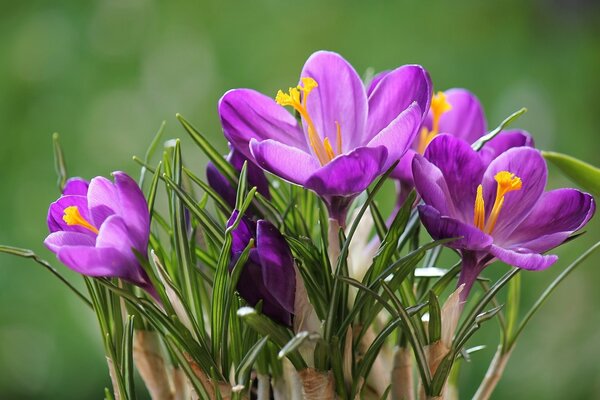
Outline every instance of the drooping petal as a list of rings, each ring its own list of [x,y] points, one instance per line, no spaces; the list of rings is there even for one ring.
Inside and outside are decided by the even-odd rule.
[[[534,253],[527,249],[523,249],[523,252],[519,252],[518,249],[506,249],[496,245],[492,245],[489,252],[502,261],[512,266],[529,270],[542,270],[548,268],[558,260],[557,255],[545,255]]]
[[[415,154],[413,158],[412,167],[412,173],[416,189],[426,205],[431,206],[444,215],[453,217],[456,216],[455,207],[446,181],[440,169],[422,156]]]
[[[369,107],[367,135],[366,140],[370,139],[391,123],[394,119],[414,102],[419,105],[422,119],[429,109],[432,91],[432,86],[430,77],[426,70],[422,67],[418,65],[404,65],[382,76],[380,80],[369,95],[368,103]]]
[[[352,196],[363,191],[380,175],[384,172],[383,168],[387,158],[387,149],[382,146],[377,147],[364,147],[358,148],[351,152],[337,157],[330,162],[313,173],[306,181],[304,186],[322,196]]]
[[[515,247],[528,249],[535,252],[542,253],[561,244],[574,232],[582,228],[591,218],[595,211],[595,203],[592,196],[575,189],[566,188],[545,192],[522,223],[515,229],[507,240],[502,246],[509,248]]]
[[[479,152],[483,161],[486,165],[499,155],[511,148],[524,146],[529,147],[534,147],[534,140],[528,132],[521,130],[509,130],[501,132],[495,137],[484,145]]]
[[[143,193],[137,184],[133,179],[123,172],[118,171],[113,173],[114,180],[120,206],[120,215],[126,223],[132,241],[136,249],[141,253],[145,253],[149,239],[150,225],[150,218],[147,203]]]
[[[463,140],[447,134],[443,134],[437,136],[429,145],[425,152],[424,157],[439,168],[444,176],[457,215],[450,215],[462,221],[469,224],[473,222],[474,207],[477,189],[481,181],[484,171],[484,166],[479,155],[471,147],[468,143]]]
[[[320,165],[316,158],[301,150],[270,139],[262,141],[252,139],[250,143],[251,152],[254,159],[260,167],[268,171],[281,178],[296,184],[303,185],[310,176],[318,170]]]
[[[99,228],[109,216],[119,212],[119,201],[115,186],[110,180],[103,177],[96,177],[91,180],[89,187],[87,199],[93,224]]]
[[[227,91],[219,101],[218,109],[225,136],[231,144],[247,158],[252,158],[249,147],[249,143],[252,138],[260,141],[271,139],[310,153],[304,134],[297,121],[291,113],[283,107],[277,104],[274,99],[250,89],[236,89]]]
[[[442,215],[438,210],[428,205],[420,205],[418,209],[421,220],[423,224],[431,236],[436,240],[448,238],[460,238],[445,245],[456,249],[481,250],[486,250],[493,244],[493,238],[473,226],[447,216]]]
[[[47,236],[47,237],[44,241],[45,246],[50,250],[56,254],[62,246],[95,246],[95,238],[94,236],[77,232],[67,231],[56,231]]]
[[[95,234],[88,229],[78,225],[69,225],[63,220],[65,208],[73,206],[77,207],[78,211],[85,220],[92,223],[90,212],[88,210],[88,205],[86,197],[77,195],[69,195],[61,197],[56,201],[50,205],[48,212],[47,221],[50,232],[64,231],[77,232],[89,235],[93,235]]]
[[[341,127],[342,149],[345,153],[363,144],[363,137],[367,120],[367,100],[365,88],[359,76],[351,65],[342,57],[336,53],[325,51],[319,51],[312,54],[306,62],[301,73],[301,78],[309,77],[315,80],[318,85],[310,94],[307,100],[307,106],[308,112],[313,121],[317,131],[322,138],[328,137],[331,143],[336,143],[337,137],[337,123]]]
[[[367,147],[385,146],[388,150],[388,156],[383,168],[384,171],[390,168],[394,162],[398,161],[411,145],[416,135],[421,123],[422,115],[419,105],[414,101],[408,108],[403,111],[385,128],[369,141]]]
[[[484,111],[482,105],[474,94],[467,90],[459,88],[445,90],[446,101],[450,104],[452,108],[441,116],[439,122],[439,133],[447,133],[462,139],[469,144],[474,142],[485,133],[487,129]],[[431,112],[427,118],[425,124],[430,130],[432,127]]]
[[[287,243],[279,231],[270,222],[260,219],[257,223],[256,243],[262,269],[263,281],[273,296],[286,311],[294,313],[295,286],[295,274],[293,258]]]
[[[497,189],[496,174],[501,171],[507,171],[522,179],[522,189],[507,193],[504,198],[504,203],[501,209],[494,229],[492,233],[497,243],[503,243],[530,212],[541,196],[545,188],[547,177],[547,167],[539,151],[528,147],[520,147],[510,149],[495,158],[486,170],[482,182],[486,211],[488,216],[495,201]]]
[[[75,177],[67,180],[63,189],[63,195],[79,195],[84,196],[87,194],[89,183],[86,179]]]

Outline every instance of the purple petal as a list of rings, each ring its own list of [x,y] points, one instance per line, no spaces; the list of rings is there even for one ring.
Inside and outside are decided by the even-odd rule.
[[[305,183],[305,187],[314,191],[321,196],[351,196],[359,193],[363,191],[380,175],[384,172],[383,168],[387,158],[387,149],[382,146],[377,147],[361,147],[349,153],[337,157],[314,173],[310,177]]]
[[[266,198],[270,200],[269,183],[262,169],[256,165],[253,161],[248,159],[240,152],[234,149],[232,149],[227,158],[227,161],[238,171],[242,170],[244,162],[247,162],[247,178],[249,185],[257,187],[258,192]]]
[[[257,248],[260,259],[264,284],[269,290],[273,296],[286,311],[294,313],[295,286],[295,274],[293,258],[287,243],[279,231],[270,222],[263,220],[259,220],[257,224]]]
[[[467,90],[458,88],[445,91],[446,99],[450,104],[452,108],[440,117],[439,126],[439,133],[447,133],[462,139],[469,144],[473,143],[487,131],[484,110],[476,96]],[[431,129],[431,114],[429,114],[425,125]]]
[[[94,236],[81,233],[77,232],[61,231],[56,231],[47,236],[47,237],[44,241],[45,246],[50,250],[56,254],[62,246],[95,246],[95,238]]]
[[[404,185],[411,188],[414,184],[412,172],[412,163],[414,158],[418,153],[411,149],[407,149],[406,153],[402,156],[399,163],[394,170],[390,176],[390,177],[399,181]]]
[[[87,199],[92,219],[93,224],[98,227],[111,215],[118,213],[120,209],[117,192],[113,182],[103,177],[96,177],[91,180],[89,187]]]
[[[385,76],[391,72],[390,70],[385,70],[373,76],[367,88],[367,97],[371,97],[370,96],[376,87],[379,83]]]
[[[478,153],[474,151],[468,143],[463,140],[447,134],[443,134],[437,136],[429,145],[425,152],[424,157],[439,168],[444,176],[452,201],[455,206],[456,214],[452,216],[466,223],[473,223],[474,208],[477,188],[481,182],[484,171],[484,166]]]
[[[367,117],[367,100],[365,88],[359,76],[351,65],[337,53],[320,51],[311,55],[305,64],[301,73],[301,78],[309,77],[315,80],[318,85],[310,94],[307,100],[307,109],[321,138],[328,137],[331,143],[337,143],[337,122],[341,129],[343,154],[363,144]]]
[[[433,239],[458,238],[462,238],[446,244],[446,246],[457,249],[480,250],[487,250],[493,242],[492,238],[474,226],[470,225],[449,217],[441,215],[437,209],[427,205],[420,205],[418,209],[421,220],[423,224]]]
[[[86,228],[78,225],[68,225],[63,219],[65,207],[76,206],[80,214],[85,220],[93,224],[89,211],[86,197],[75,195],[67,195],[60,198],[55,202],[50,205],[47,218],[47,221],[50,232],[64,231],[77,232],[89,235],[95,236],[95,234]]]
[[[130,236],[135,248],[141,253],[145,253],[146,251],[149,238],[150,226],[150,220],[147,202],[142,191],[133,179],[123,172],[117,171],[112,174],[114,178],[116,190],[120,205],[120,214],[126,223]]]
[[[502,261],[512,266],[529,270],[542,270],[548,268],[558,260],[557,255],[543,255],[535,253],[531,253],[528,249],[523,249],[523,252],[519,252],[514,249],[509,250],[496,245],[492,245],[489,252]]]
[[[486,209],[486,215],[489,215],[495,200],[497,188],[497,183],[494,177],[499,171],[507,171],[516,175],[522,180],[522,189],[507,193],[495,227],[492,233],[497,243],[503,243],[509,238],[511,233],[531,211],[543,193],[547,178],[547,167],[539,151],[526,147],[511,148],[494,159],[485,172],[482,183]]]
[[[524,146],[529,147],[534,147],[534,141],[530,134],[525,131],[518,130],[501,131],[497,136],[485,144],[483,148],[479,152],[483,161],[486,165],[499,155],[511,148]]]
[[[136,280],[140,274],[136,271],[137,267],[131,264],[130,257],[111,247],[102,248],[86,246],[65,246],[60,248],[57,255],[59,260],[68,267],[73,270],[86,276],[101,277],[117,277],[125,279],[133,283],[140,283]]]
[[[237,192],[229,180],[219,172],[212,162],[208,162],[206,169],[206,175],[208,184],[220,195],[223,200],[233,208],[235,205],[236,200]]]
[[[404,65],[386,74],[380,80],[370,93],[368,101],[369,111],[368,117],[367,140],[374,136],[391,123],[394,119],[414,102],[418,104],[422,113],[426,113],[429,109],[432,91],[432,85],[429,75],[425,69],[418,65]]]
[[[456,215],[455,207],[446,181],[440,169],[423,157],[415,153],[412,164],[412,171],[415,187],[425,204],[431,206],[444,215],[452,217]]]
[[[233,254],[242,253],[247,246],[251,239],[253,239],[256,235],[256,223],[246,217],[242,217],[237,227],[232,232],[232,246],[231,250]],[[227,228],[233,225],[239,213],[236,209],[232,214],[227,223]]]
[[[274,99],[250,89],[234,89],[225,93],[219,102],[218,109],[225,136],[234,147],[248,158],[252,158],[249,147],[250,139],[262,140],[271,139],[302,150],[308,153],[312,152],[308,146],[303,132],[293,115],[284,108],[276,103]]]
[[[265,140],[260,142],[252,138],[250,145],[252,154],[255,160],[260,167],[268,171],[281,178],[296,184],[303,185],[310,176],[320,168],[319,162],[311,155],[297,148],[291,147],[275,140]]]
[[[87,180],[78,177],[74,177],[67,180],[63,189],[63,195],[79,195],[84,196],[87,194],[89,183]]]
[[[595,203],[592,196],[574,189],[559,189],[544,193],[534,207],[531,212],[512,234],[507,242],[503,243],[503,247],[510,248],[514,247],[525,248],[535,252],[542,253],[561,244],[574,232],[582,228],[591,218],[595,211]]]
[[[411,145],[416,135],[421,123],[422,116],[420,108],[418,104],[414,102],[405,110],[400,114],[385,128],[369,141],[368,147],[385,146],[388,150],[388,156],[385,164],[383,168],[384,171],[390,168],[394,162],[398,161]]]

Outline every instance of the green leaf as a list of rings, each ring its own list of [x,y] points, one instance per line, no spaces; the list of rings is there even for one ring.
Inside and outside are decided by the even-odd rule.
[[[441,339],[441,335],[442,324],[441,321],[441,309],[438,298],[433,291],[429,291],[429,322],[428,326],[429,334],[429,343],[433,343]]]
[[[574,182],[585,190],[590,192],[596,196],[600,196],[600,169],[571,156],[554,152],[543,151],[542,154],[546,160],[550,161],[555,165],[568,177]]]
[[[269,336],[265,336],[257,342],[252,347],[245,355],[241,362],[237,367],[235,372],[236,380],[236,384],[246,385],[250,377],[251,372],[255,362],[265,346],[269,340]]]
[[[315,341],[320,339],[320,336],[317,334],[313,334],[307,331],[301,331],[294,336],[291,340],[286,343],[278,353],[277,358],[281,359],[285,358],[289,354],[298,350],[298,349],[305,341],[310,340]]]
[[[55,132],[52,136],[53,143],[55,171],[56,171],[58,177],[57,184],[59,191],[62,193],[63,190],[68,177],[67,169],[63,151],[60,145],[59,134]]]
[[[123,377],[125,382],[125,387],[130,399],[135,399],[134,367],[133,356],[133,345],[134,323],[134,316],[130,314],[127,318],[124,331],[122,352],[121,359],[123,373]]]
[[[163,135],[165,126],[166,126],[166,121],[162,121],[162,122],[158,130],[146,151],[144,158],[144,162],[145,164],[149,163],[154,154]],[[141,187],[143,187],[145,176],[147,169],[145,166],[142,166],[140,174],[139,185]]]
[[[525,108],[521,108],[521,109],[512,114],[504,120],[502,121],[500,125],[493,130],[488,133],[480,138],[474,143],[472,144],[472,148],[478,152],[483,146],[486,143],[492,139],[497,135],[504,129],[510,125],[515,120],[526,112],[528,110]]]

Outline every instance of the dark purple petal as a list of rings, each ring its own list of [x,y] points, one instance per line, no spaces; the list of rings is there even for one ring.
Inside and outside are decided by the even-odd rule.
[[[378,176],[382,174],[388,153],[386,147],[381,146],[377,147],[366,147],[358,148],[348,154],[340,155],[311,175],[306,181],[304,186],[322,196],[349,196],[357,194],[365,190]]]
[[[287,181],[301,185],[303,185],[310,176],[319,169],[320,165],[316,158],[300,149],[288,146],[280,142],[273,140],[265,140],[260,142],[252,138],[250,145],[252,154],[255,160],[260,167]]]
[[[530,270],[542,270],[548,268],[558,260],[557,255],[543,255],[535,253],[531,253],[530,249],[506,249],[496,245],[492,245],[490,249],[490,253],[507,264],[520,268]]]
[[[383,168],[384,171],[390,168],[394,162],[398,161],[411,145],[417,133],[420,126],[422,117],[420,108],[418,104],[414,102],[394,119],[389,125],[379,132],[376,136],[371,139],[367,145],[368,147],[385,146],[388,150],[388,156]]]
[[[249,148],[250,139],[262,140],[271,139],[302,150],[308,153],[312,152],[308,146],[303,132],[293,115],[284,108],[276,103],[274,99],[250,89],[237,89],[226,92],[219,102],[218,109],[225,136],[234,147],[248,158],[252,158]]]
[[[373,76],[367,87],[367,97],[371,97],[370,96],[376,87],[379,83],[385,76],[391,72],[391,70],[385,70]]]
[[[452,109],[441,115],[439,122],[439,133],[447,133],[462,139],[471,144],[481,137],[487,130],[484,110],[476,96],[472,93],[464,89],[457,88],[444,91],[446,98]],[[430,112],[424,125],[432,129],[431,114]]]
[[[263,282],[272,295],[285,310],[291,313],[294,313],[295,285],[295,274],[293,258],[287,243],[279,231],[270,222],[263,220],[258,220],[257,225],[256,243],[262,269]]]
[[[368,123],[366,140],[370,139],[391,123],[394,119],[414,102],[418,104],[422,114],[426,114],[429,109],[432,91],[432,85],[429,75],[425,69],[418,65],[404,65],[386,74],[382,77],[369,95],[368,104]]]
[[[89,211],[86,197],[77,195],[66,195],[68,196],[63,196],[50,205],[47,218],[47,221],[50,232],[65,231],[78,232],[89,235],[96,235],[88,229],[78,225],[69,225],[63,220],[65,207],[76,206],[83,218],[87,221],[93,224]]]
[[[232,148],[226,160],[238,171],[241,171],[245,162],[247,162],[247,178],[248,182],[251,187],[257,187],[257,191],[266,198],[270,200],[269,183],[262,169],[259,167],[252,161],[248,159],[240,152]]]
[[[56,254],[62,246],[95,246],[95,238],[94,236],[77,232],[65,231],[56,231],[47,236],[47,237],[44,241],[45,246],[50,250]]]
[[[233,208],[235,205],[237,194],[237,190],[225,176],[221,174],[219,170],[216,168],[212,162],[208,162],[206,169],[206,175],[208,184],[216,191],[223,200]]]
[[[114,180],[120,206],[120,215],[126,223],[130,236],[135,248],[141,253],[145,253],[149,239],[150,225],[150,220],[147,202],[143,193],[135,181],[123,172],[118,171],[113,173]]]
[[[481,182],[484,171],[484,166],[478,153],[474,151],[468,143],[451,135],[443,134],[433,139],[425,151],[424,157],[439,168],[444,176],[452,201],[455,206],[456,215],[452,214],[450,215],[466,223],[473,223],[474,206],[477,188]]]
[[[238,225],[232,232],[232,246],[231,250],[233,254],[237,254],[243,252],[246,247],[251,239],[255,238],[256,234],[256,223],[248,218],[242,217]],[[231,227],[234,223],[239,213],[236,209],[232,214],[227,223],[227,228]]]
[[[111,215],[115,214],[121,211],[115,185],[109,180],[103,177],[96,177],[91,180],[88,191],[87,201],[91,216],[91,222],[97,227],[101,226],[104,221]]]
[[[399,181],[404,185],[411,187],[414,186],[412,171],[412,165],[413,159],[418,153],[412,149],[408,149],[405,154],[401,157],[400,161],[390,176],[390,177]]]
[[[574,232],[582,228],[591,218],[595,211],[595,203],[592,196],[574,189],[565,188],[547,192],[543,194],[530,213],[512,233],[506,242],[502,243],[503,247],[511,248],[515,247],[528,249],[533,252],[542,253],[561,244]]]
[[[78,177],[74,177],[67,180],[63,189],[63,195],[79,195],[84,196],[87,194],[89,183],[87,180]]]
[[[450,190],[442,173],[436,166],[420,155],[414,154],[412,165],[412,172],[414,179],[415,188],[423,200],[425,204],[431,206],[444,215],[452,217],[456,215],[455,207],[452,199],[450,195]]]
[[[301,78],[309,77],[315,80],[318,85],[310,94],[307,100],[307,109],[318,133],[323,138],[328,137],[331,143],[336,143],[337,135],[336,121],[341,128],[343,153],[347,152],[363,144],[363,137],[367,120],[367,100],[365,88],[359,76],[351,65],[337,53],[322,51],[318,51],[310,56],[306,62],[301,73]]]
[[[423,224],[433,239],[458,238],[462,238],[446,244],[446,246],[457,249],[478,250],[486,250],[492,245],[493,241],[492,237],[484,233],[476,227],[446,216],[441,215],[437,209],[427,205],[420,205],[418,208],[421,220]]]
[[[539,151],[526,147],[519,147],[510,149],[498,156],[488,167],[484,175],[482,183],[486,209],[486,216],[489,216],[496,197],[497,183],[494,177],[499,171],[508,171],[522,179],[522,189],[510,192],[505,195],[505,200],[492,233],[497,243],[504,243],[513,231],[530,212],[541,196],[545,188],[547,177],[547,167]]]
[[[534,141],[530,134],[525,131],[519,130],[509,130],[501,132],[495,137],[484,145],[482,149],[479,152],[485,165],[488,165],[494,158],[511,148],[524,146],[529,147],[534,147]]]

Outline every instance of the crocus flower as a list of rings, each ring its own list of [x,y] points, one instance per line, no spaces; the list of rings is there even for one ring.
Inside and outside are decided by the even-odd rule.
[[[557,255],[544,255],[545,252],[563,243],[571,234],[584,226],[595,212],[595,203],[592,196],[574,189],[563,189],[544,191],[547,178],[547,166],[539,151],[529,147],[518,147],[509,149],[490,161],[483,155],[474,151],[465,141],[449,135],[440,135],[430,143],[423,157],[417,154],[413,160],[413,175],[416,188],[425,203],[418,207],[421,220],[433,239],[459,238],[446,245],[459,251],[462,257],[462,268],[458,284],[466,284],[462,295],[464,300],[478,275],[486,266],[497,259],[513,266],[529,270],[542,270],[552,265],[557,259]]]
[[[432,98],[429,110],[418,135],[412,145],[393,172],[391,176],[397,180],[399,193],[398,204],[401,205],[414,185],[412,173],[412,160],[416,154],[423,154],[431,141],[438,135],[442,133],[450,134],[471,144],[487,133],[487,125],[483,107],[475,95],[466,89],[455,88],[442,92],[437,92]],[[520,130],[504,130],[480,150],[488,162],[499,154],[512,147],[525,146],[533,146],[533,140],[527,132]]]
[[[141,287],[155,296],[155,291],[151,284],[147,275],[139,263],[133,250],[146,257],[150,225],[147,202],[136,182],[123,172],[113,172],[114,183],[103,177],[93,178],[89,183],[79,178],[69,180],[66,185],[60,198],[49,206],[47,221],[50,233],[44,241],[45,246],[56,254],[58,259],[69,268],[86,276],[121,278]]]
[[[353,67],[339,55],[331,52],[319,51],[310,56],[301,72],[299,84],[286,93],[279,91],[275,99],[249,89],[237,89],[227,92],[219,101],[219,112],[225,135],[234,148],[266,170],[288,181],[305,187],[317,193],[327,204],[330,215],[343,226],[348,208],[352,200],[403,155],[413,141],[430,103],[431,83],[427,73],[421,66],[411,65],[400,67],[386,74],[367,94],[367,90]],[[300,116],[300,123],[285,107],[289,107]]]
[[[248,161],[247,166],[247,180],[250,187],[256,187],[258,192],[266,198],[270,200],[269,183],[262,169],[249,160],[241,153],[231,147],[230,153],[227,155],[226,159],[239,173],[242,169],[244,162]],[[237,190],[226,177],[222,175],[212,162],[208,162],[206,172],[207,180],[209,184],[225,201],[231,208],[235,208]]]
[[[242,271],[236,288],[240,294],[252,307],[262,300],[262,312],[276,321],[287,326],[291,326],[296,287],[294,264],[291,252],[287,243],[276,227],[266,220],[259,220],[255,222],[243,216],[237,228],[232,231],[232,241],[230,269],[232,268],[250,241],[254,239],[254,247],[250,250],[248,259]],[[228,222],[227,227],[232,226],[238,215],[238,211],[234,211]]]

